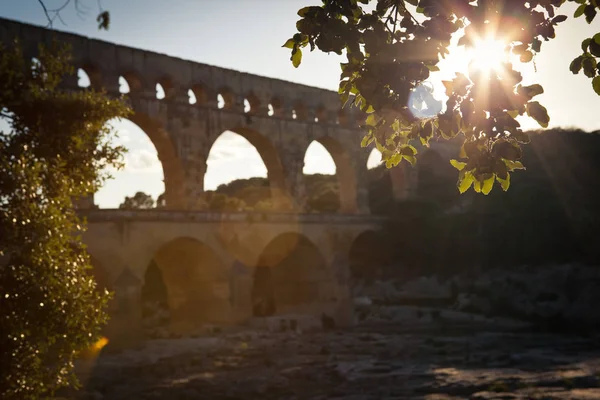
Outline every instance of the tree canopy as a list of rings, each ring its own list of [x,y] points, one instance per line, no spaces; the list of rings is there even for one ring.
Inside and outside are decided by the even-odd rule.
[[[573,17],[591,24],[600,8],[598,0],[444,0],[323,0],[322,6],[307,6],[298,11],[297,33],[282,45],[291,49],[291,61],[296,68],[301,64],[303,48],[346,55],[348,61],[341,64],[339,93],[344,104],[357,107],[367,114],[364,124],[366,131],[362,146],[374,145],[380,150],[388,168],[398,165],[403,159],[414,165],[418,149],[413,144],[420,143],[427,146],[431,139],[449,140],[456,138],[462,142],[458,159],[450,162],[459,171],[458,188],[461,194],[472,187],[478,193],[489,194],[497,180],[503,190],[509,189],[511,172],[525,168],[521,161],[523,145],[530,142],[529,135],[522,130],[516,118],[525,114],[534,119],[544,128],[548,126],[550,118],[545,107],[533,98],[544,91],[540,84],[522,85],[523,78],[516,65],[533,61],[545,41],[555,38],[555,27],[569,17],[559,14],[561,6],[568,2],[580,4]],[[499,58],[494,65],[484,58],[471,60],[468,71],[457,72],[453,80],[444,82],[447,98],[444,109],[425,117],[411,110],[410,102],[423,101],[424,85],[431,72],[439,70],[438,63],[449,54],[452,40],[458,38],[457,45],[472,50],[499,45],[491,54],[489,47],[486,55]],[[600,33],[581,42],[582,54],[571,62],[570,69],[575,75],[581,71],[591,79],[593,89],[600,95]]]
[[[17,45],[10,48],[0,46],[0,114],[9,128],[0,133],[0,311],[0,397],[4,399],[37,399],[58,389],[76,383],[72,370],[73,362],[79,351],[94,343],[106,319],[105,306],[109,294],[97,290],[95,281],[90,273],[91,261],[80,236],[85,226],[74,211],[74,202],[95,192],[108,176],[102,172],[108,166],[119,167],[122,148],[109,144],[113,134],[107,120],[127,115],[127,109],[122,103],[92,91],[66,92],[59,87],[63,75],[74,73],[67,50],[56,45],[46,48],[41,47],[37,60],[26,59]]]
[[[152,196],[143,192],[137,191],[133,197],[126,196],[123,203],[118,207],[121,209],[151,209],[155,207],[155,201]]]

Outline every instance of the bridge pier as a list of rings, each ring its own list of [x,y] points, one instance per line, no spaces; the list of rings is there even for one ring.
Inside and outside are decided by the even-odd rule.
[[[334,318],[338,326],[349,326],[353,324],[352,299],[350,291],[349,250],[354,240],[363,232],[379,229],[384,219],[364,215],[274,214],[187,212],[156,210],[80,210],[88,218],[88,228],[83,237],[96,268],[107,270],[108,288],[114,290],[115,296],[110,305],[111,320],[105,334],[114,345],[129,346],[140,343],[143,338],[142,319],[143,300],[150,289],[159,294],[151,298],[167,306],[170,316],[168,331],[178,334],[191,334],[201,331],[206,324],[236,324],[245,322],[257,316],[256,305],[270,296],[273,308],[265,314],[277,316],[290,315],[320,317],[322,313]]]

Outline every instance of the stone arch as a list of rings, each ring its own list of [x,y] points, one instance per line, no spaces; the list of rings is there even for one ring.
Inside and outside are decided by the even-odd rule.
[[[173,142],[168,132],[158,123],[145,113],[135,111],[129,120],[140,127],[146,134],[153,144],[156,150],[163,169],[163,177],[165,189],[164,200],[166,204],[166,208],[173,209],[181,209],[185,208],[186,202],[186,194],[184,188],[184,169],[181,160],[178,156]]]
[[[270,102],[268,106],[268,112],[269,116],[278,117],[282,116],[283,110],[283,104],[281,100],[277,97],[273,97]]]
[[[245,98],[244,100],[245,104],[247,101],[248,109],[243,110],[247,113],[257,115],[255,114],[260,114],[261,103],[260,100],[254,93],[250,92]]]
[[[230,317],[229,290],[229,276],[225,264],[214,250],[208,245],[194,238],[188,237],[180,237],[167,242],[156,251],[148,268],[154,263],[157,269],[161,273],[167,293],[167,301],[170,313],[170,326],[172,331],[182,333],[190,333],[200,328],[203,324],[210,323],[226,322]]]
[[[338,111],[336,117],[336,124],[341,125],[339,126],[347,127],[349,124],[349,119],[347,114],[345,110],[341,109],[339,110]]]
[[[348,254],[348,263],[353,282],[371,282],[381,276],[385,266],[389,262],[391,254],[387,245],[385,236],[380,232],[371,229],[362,232],[353,239]]]
[[[428,149],[418,156],[417,166],[417,192],[419,196],[443,202],[447,199],[453,197],[456,191],[455,186],[455,180],[456,172],[447,160],[446,161],[438,151],[432,149]]]
[[[130,70],[120,74],[119,79],[119,91],[124,94],[134,95],[141,94],[145,89],[145,83],[140,74],[132,70]],[[129,91],[124,91],[123,89],[121,77],[125,82]]]
[[[222,103],[223,101],[222,107],[219,103],[217,107],[224,109],[231,109],[235,108],[235,95],[233,91],[229,88],[227,87],[223,87],[218,90],[218,91],[217,95],[218,101],[222,99]],[[218,99],[219,95],[221,99]]]
[[[88,78],[90,83],[89,88],[96,90],[100,90],[102,87],[102,76],[99,68],[92,64],[88,62],[82,62],[77,68],[78,72],[80,70],[86,74]]]
[[[271,197],[275,207],[289,208],[291,200],[287,192],[285,184],[285,177],[284,168],[278,150],[269,138],[255,130],[240,126],[234,126],[223,131],[229,131],[239,135],[244,138],[256,149],[264,164],[267,170],[267,176],[271,193]],[[208,149],[206,156],[207,160],[214,143],[214,141]]]
[[[306,106],[302,101],[298,100],[294,102],[292,112],[292,114],[291,118],[299,120],[304,121],[308,119],[308,110]]]
[[[303,235],[293,232],[280,234],[271,240],[262,251],[254,271],[252,291],[253,315],[262,316],[282,314],[320,314],[323,310],[323,304],[330,301],[334,301],[334,282],[324,256],[314,243]]]
[[[357,178],[351,155],[346,150],[340,142],[330,136],[323,136],[316,139],[329,153],[333,159],[336,166],[336,175],[338,179],[340,204],[339,212],[353,214],[358,213],[358,206],[357,197],[358,193],[357,186]]]
[[[408,198],[410,194],[411,187],[410,176],[408,168],[412,168],[401,162],[398,166],[392,167],[389,171],[391,182],[393,199],[398,200],[403,200]]]
[[[315,122],[321,123],[325,123],[329,122],[329,113],[325,106],[321,105],[316,108],[315,113]]]
[[[189,89],[193,94],[194,96],[196,101],[197,102],[193,103],[199,106],[204,106],[208,104],[209,103],[208,96],[208,91],[206,87],[204,85],[200,84],[195,84]]]
[[[156,82],[156,89],[157,99],[172,100],[174,96],[175,86],[173,81],[170,77],[166,76],[161,76]],[[160,98],[159,93],[160,89],[162,89],[164,95]]]

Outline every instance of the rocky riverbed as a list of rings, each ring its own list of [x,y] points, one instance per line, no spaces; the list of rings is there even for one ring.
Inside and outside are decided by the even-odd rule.
[[[420,318],[421,324],[411,324],[366,322],[351,329],[333,329],[283,330],[249,327],[239,328],[234,331],[218,331],[193,338],[159,339],[147,341],[143,348],[115,354],[103,354],[95,360],[79,366],[83,376],[84,390],[72,398],[98,399],[224,399],[477,399],[583,399],[600,398],[600,335],[561,335],[537,332],[510,324],[466,318],[449,320],[444,314],[426,312]]]

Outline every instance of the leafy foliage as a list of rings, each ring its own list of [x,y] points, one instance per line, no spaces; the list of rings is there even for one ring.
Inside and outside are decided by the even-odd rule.
[[[134,196],[130,197],[126,195],[124,202],[118,207],[121,209],[150,209],[155,207],[155,202],[151,195],[141,192],[136,192]]]
[[[73,361],[78,352],[95,341],[106,318],[104,310],[108,294],[96,291],[96,284],[90,273],[90,260],[80,236],[84,226],[74,211],[73,202],[96,191],[108,176],[100,172],[107,166],[119,166],[121,149],[112,147],[109,143],[112,133],[106,123],[109,119],[127,115],[127,110],[120,102],[110,100],[102,94],[89,91],[63,92],[58,86],[64,74],[73,74],[67,51],[55,45],[40,49],[39,62],[26,61],[16,44],[10,48],[0,48],[0,112],[9,129],[0,133],[0,311],[0,396],[4,399],[36,399],[59,388],[76,384],[72,371]]]
[[[472,187],[478,193],[489,194],[496,180],[505,191],[510,185],[511,172],[521,169],[522,146],[531,140],[521,129],[516,117],[527,114],[545,128],[549,123],[548,111],[533,98],[544,91],[540,85],[523,86],[521,73],[514,69],[511,62],[506,61],[497,69],[483,71],[471,62],[467,74],[456,73],[454,80],[444,82],[448,98],[444,111],[430,118],[417,118],[408,107],[409,101],[429,77],[431,71],[439,71],[438,62],[448,54],[451,38],[458,36],[458,46],[474,47],[478,39],[497,29],[506,43],[505,51],[519,57],[521,63],[531,62],[543,43],[555,37],[555,26],[568,18],[564,15],[556,15],[557,10],[566,0],[504,1],[432,0],[323,0],[323,5],[304,7],[297,12],[301,18],[296,25],[298,32],[282,45],[292,50],[291,62],[297,67],[301,62],[303,47],[346,55],[347,62],[341,64],[339,91],[343,103],[355,106],[367,114],[364,127],[368,131],[361,144],[366,147],[372,143],[382,152],[387,168],[395,166],[403,160],[415,164],[417,151],[413,144],[418,142],[427,145],[432,138],[452,139],[462,135],[463,145],[458,160],[452,163],[459,171],[458,188],[461,193]],[[593,87],[600,95],[597,63],[600,33],[582,43],[583,54],[571,63],[571,72],[576,73],[582,69],[592,80]],[[568,0],[579,4],[575,17],[584,15],[588,24],[593,21],[600,6],[596,0]]]
[[[216,211],[269,211],[280,210],[281,205],[273,204],[268,178],[250,178],[236,180],[219,186],[214,192],[210,191],[205,194],[208,209]],[[306,192],[306,211],[311,212],[337,212],[340,206],[338,182],[335,175],[310,174],[304,176]]]
[[[451,275],[457,272],[480,267],[488,268],[521,265],[542,265],[573,262],[594,263],[600,255],[597,244],[600,239],[596,227],[600,220],[600,211],[597,205],[600,200],[600,191],[597,186],[588,183],[596,181],[600,165],[600,132],[588,133],[576,130],[549,129],[551,130],[529,132],[532,143],[524,149],[523,160],[528,166],[528,173],[515,175],[515,186],[508,192],[494,191],[486,199],[469,192],[463,196],[454,191],[454,200],[448,197],[435,197],[425,191],[417,200],[405,201],[391,205],[385,211],[391,218],[385,236],[390,242],[388,246],[396,252],[394,265],[402,265],[402,270],[413,271],[415,275],[434,273]],[[438,173],[437,176],[419,174],[419,179],[424,179],[432,183],[418,181],[420,186],[452,186],[452,179]],[[563,148],[569,148],[569,153],[565,155]]]

